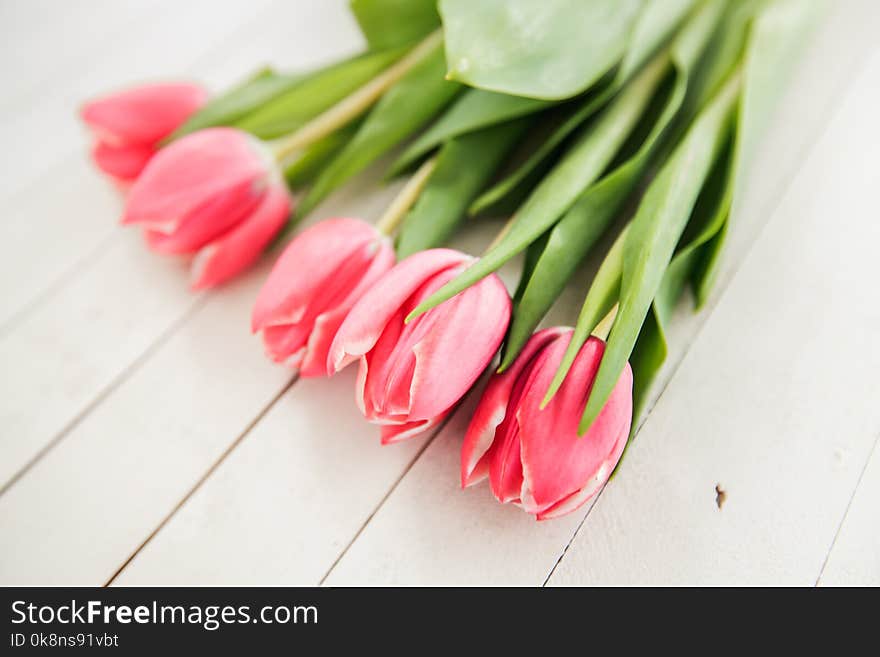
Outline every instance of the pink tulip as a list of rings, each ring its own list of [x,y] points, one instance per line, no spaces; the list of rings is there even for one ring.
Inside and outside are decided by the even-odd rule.
[[[210,128],[183,137],[158,152],[135,182],[128,195],[122,223],[144,226],[149,246],[158,252],[170,254],[194,254],[191,283],[194,289],[216,286],[234,276],[255,261],[271,240],[284,225],[290,210],[289,195],[270,153],[260,141],[241,131],[230,128]]]
[[[509,369],[492,377],[471,420],[461,451],[461,479],[463,487],[472,485],[488,476],[492,491],[499,501],[516,503],[539,520],[554,518],[576,510],[594,495],[607,480],[619,460],[628,439],[632,415],[632,373],[628,364],[603,410],[586,434],[578,437],[577,428],[606,345],[602,340],[591,336],[581,349],[561,388],[542,411],[540,406],[571,339],[572,329],[552,328],[535,333]]]
[[[252,331],[262,331],[267,355],[274,361],[299,369],[301,375],[308,377],[329,374],[327,364],[330,345],[347,313],[371,285],[394,265],[394,252],[389,240],[370,225],[357,219],[339,218],[320,222],[296,237],[287,247],[275,264],[257,299],[252,316]]]
[[[92,151],[94,161],[101,170],[119,180],[127,182],[135,179],[158,149],[159,143],[206,103],[208,96],[207,92],[196,84],[148,84],[87,102],[81,110],[81,117],[92,130],[95,136],[95,144]]]
[[[360,299],[345,318],[331,345],[328,367],[335,372],[354,360],[360,360],[356,401],[367,419],[382,426],[381,435],[384,445],[415,435],[436,424],[467,391],[489,363],[501,343],[509,321],[511,302],[503,283],[493,274],[448,301],[405,324],[404,319],[419,303],[466,268],[474,260],[469,256],[449,249],[434,249],[414,254],[398,264],[378,280]]]

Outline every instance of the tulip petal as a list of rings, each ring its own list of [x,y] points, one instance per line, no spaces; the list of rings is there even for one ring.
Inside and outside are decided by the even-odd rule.
[[[402,332],[404,314],[399,310],[397,315],[388,322],[373,348],[360,358],[361,366],[357,383],[359,390],[357,394],[362,404],[361,409],[367,419],[372,420],[380,418],[385,412],[385,404],[383,399],[387,392],[386,379],[387,381],[386,369]],[[332,358],[332,345],[329,359]]]
[[[413,348],[416,366],[412,377],[410,415],[413,419],[431,417],[445,411],[461,398],[485,370],[501,343],[506,332],[511,312],[511,301],[506,289],[498,277],[492,274],[428,313],[436,313],[437,330],[430,330]],[[411,325],[429,319],[423,316],[412,320]]]
[[[414,347],[432,331],[442,315],[440,311],[405,325],[404,319],[409,310],[423,298],[431,294],[453,277],[460,267],[444,270],[428,279],[404,304],[398,313],[387,324],[373,350],[368,354],[371,364],[366,382],[368,389],[366,396],[375,415],[386,417],[394,416],[409,417],[412,401],[412,384],[417,361]],[[436,414],[411,419],[425,419]]]
[[[151,158],[156,152],[156,147],[149,145],[136,145],[138,144],[116,146],[98,141],[92,149],[92,158],[99,169],[108,174],[123,181],[130,181],[136,179]]]
[[[331,272],[325,277],[325,285],[315,291],[312,298],[303,300],[288,310],[280,309],[262,330],[266,334],[281,330],[297,337],[297,342],[286,341],[285,350],[303,350],[303,360],[300,374],[307,377],[333,374],[327,368],[328,350],[338,328],[348,311],[359,297],[356,293],[363,276],[377,277],[383,271],[393,266],[394,256],[393,252],[388,245],[375,254],[380,256],[371,261],[369,252],[374,250],[375,245],[367,245],[358,253],[352,254],[335,272]],[[287,323],[277,323],[283,318]]]
[[[385,424],[380,427],[381,445],[387,445],[397,443],[417,436],[440,423],[445,417],[445,413],[443,415],[433,418],[400,424]]]
[[[592,498],[602,487],[607,481],[613,471],[623,452],[628,438],[629,430],[629,425],[624,425],[621,429],[609,458],[601,465],[599,469],[584,487],[560,501],[543,510],[536,513],[536,520],[548,520],[563,516],[576,510]]]
[[[413,255],[399,263],[376,282],[371,288],[355,305],[344,321],[331,346],[329,362],[332,369],[337,372],[348,363],[365,354],[376,345],[386,325],[411,295],[431,276],[451,267],[456,267],[471,261],[470,257],[457,251],[446,249],[433,249]]]
[[[489,277],[453,299],[405,325],[402,320],[411,309],[454,277],[462,269],[461,265],[434,274],[404,303],[399,312],[386,326],[376,345],[368,356],[370,360],[366,382],[365,402],[370,413],[377,417],[404,417],[412,421],[427,419],[444,413],[463,396],[485,368],[500,344],[509,318],[510,302],[505,288],[497,277]]]
[[[328,354],[333,340],[348,313],[360,297],[386,272],[394,265],[395,257],[394,251],[387,239],[382,241],[367,270],[361,277],[357,285],[351,289],[345,299],[338,303],[330,310],[322,312],[316,319],[312,328],[300,374],[305,377],[328,375],[333,373],[327,369]]]
[[[353,257],[367,264],[371,246],[379,241],[379,235],[371,225],[356,219],[336,218],[319,222],[301,233],[289,243],[274,265],[256,300],[252,316],[252,330],[256,332],[272,324],[286,324],[300,320],[310,302],[319,295],[329,279],[338,277],[340,268]],[[358,275],[360,267],[352,267],[352,276]]]
[[[235,276],[259,258],[265,248],[286,222],[290,212],[290,197],[285,187],[279,183],[269,188],[259,206],[236,227],[217,240],[202,248],[193,261],[191,271],[191,287],[195,290],[216,286]]]
[[[248,216],[258,208],[265,195],[256,195],[251,193],[250,185],[246,185],[246,189],[236,188],[223,191],[207,200],[203,204],[192,209],[185,222],[181,225],[173,227],[173,232],[168,233],[163,229],[148,228],[145,232],[149,248],[159,253],[170,254],[192,254],[245,221]]]
[[[627,365],[605,407],[586,435],[578,436],[577,425],[591,388],[604,350],[604,342],[592,336],[582,347],[564,384],[552,401],[541,411],[541,403],[570,339],[570,333],[550,345],[541,356],[546,360],[533,369],[518,410],[518,417],[522,434],[521,449],[524,477],[522,499],[527,511],[541,513],[580,490],[604,468],[616,466],[619,436],[628,435],[632,414],[632,372]]]
[[[532,364],[537,354],[547,345],[568,329],[553,327],[536,332],[529,340],[511,366],[502,373],[493,375],[490,379],[469,424],[461,449],[461,484],[463,488],[473,485],[488,476],[489,468],[489,460],[487,454],[495,438],[496,430],[507,415],[511,393],[515,383]]]
[[[88,102],[82,107],[81,116],[84,121],[101,139],[112,145],[131,144],[153,145],[172,132],[207,101],[208,95],[204,89],[194,84],[150,84],[127,90]]]
[[[521,450],[521,439],[519,425],[515,414],[509,414],[500,425],[493,443],[488,454],[490,486],[495,497],[502,503],[519,502],[523,483],[523,468],[520,454]]]
[[[289,325],[268,327],[263,330],[262,334],[265,351],[268,357],[275,362],[293,366],[298,368],[305,354],[305,347],[308,337],[309,326],[301,324],[293,324]]]
[[[174,235],[186,224],[196,223],[194,230],[201,230],[215,237],[233,226],[259,202],[265,192],[266,182],[273,168],[259,142],[245,133],[231,128],[210,128],[189,135],[160,150],[149,162],[132,187],[128,196],[122,224],[138,223],[155,232]]]

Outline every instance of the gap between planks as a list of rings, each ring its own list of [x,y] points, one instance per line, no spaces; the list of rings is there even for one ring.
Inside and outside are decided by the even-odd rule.
[[[103,586],[108,588],[117,579],[134,560],[211,477],[214,473],[225,461],[244,441],[279,401],[289,392],[300,378],[296,373],[269,401],[248,424],[244,429],[224,450],[221,454],[197,480],[194,484],[149,534],[113,573]],[[429,432],[427,439],[407,464],[335,559],[317,584],[321,586],[335,567],[348,551],[387,499],[418,460],[426,449],[443,429],[459,409],[460,402],[447,417]]]
[[[110,578],[102,586],[109,587],[133,560],[167,524],[172,518],[210,477],[223,462],[250,433],[253,429],[271,409],[294,385],[300,379],[296,373],[263,407],[236,438],[226,447],[220,455],[196,481],[188,491],[119,567],[114,572]]]
[[[849,515],[850,510],[874,455],[877,450],[877,446],[880,441],[880,433],[878,433],[864,463],[847,505],[844,513],[834,535],[824,559],[819,573],[814,583],[814,587],[818,587],[824,574],[836,544]]]
[[[119,386],[127,380],[141,368],[150,358],[157,351],[205,304],[208,298],[206,294],[194,298],[190,306],[132,361],[124,367],[122,371],[114,377],[103,387],[99,390],[93,399],[89,402],[69,421],[30,459],[6,482],[0,488],[0,496],[2,496],[27,474],[41,459],[56,447],[96,408]]]
[[[57,294],[64,290],[80,273],[84,272],[97,261],[99,255],[110,248],[113,243],[119,239],[122,234],[115,225],[112,231],[107,233],[95,246],[65,269],[60,272],[57,277],[35,295],[21,307],[13,312],[7,319],[0,324],[0,340],[13,332],[17,325],[26,320],[28,316],[40,308]]]
[[[461,402],[459,402],[454,410],[438,425],[425,443],[416,453],[397,478],[382,497],[352,537],[334,560],[318,582],[318,586],[322,586],[338,564],[345,556],[390,496],[398,487],[401,482],[423,454],[460,409]]]

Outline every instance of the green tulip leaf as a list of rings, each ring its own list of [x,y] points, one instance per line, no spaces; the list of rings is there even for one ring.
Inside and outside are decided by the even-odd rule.
[[[412,167],[422,157],[451,139],[461,135],[543,110],[554,103],[473,89],[465,91],[435,123],[414,141],[396,161],[389,170],[389,176],[393,177]]]
[[[647,136],[634,153],[600,181],[586,190],[579,200],[553,230],[547,252],[533,272],[521,309],[515,310],[504,364],[514,358],[584,257],[631,195],[652,162],[660,158],[668,149],[673,125],[681,122],[682,109],[695,70],[703,59],[707,46],[717,29],[724,12],[723,2],[708,2],[692,18],[677,36],[670,47],[673,80],[668,94],[662,94]],[[547,393],[548,399],[558,390],[576,354],[602,316],[585,310],[595,306],[588,293],[583,312],[577,323],[571,347]]]
[[[668,349],[664,327],[669,321],[675,307],[704,255],[705,246],[718,236],[726,222],[730,205],[729,184],[732,160],[730,144],[717,160],[697,201],[691,219],[672,259],[663,276],[661,283],[629,359],[633,372],[633,433],[644,409],[652,382],[662,366]]]
[[[276,138],[292,132],[347,96],[376,76],[404,54],[405,49],[394,49],[386,51],[366,54],[333,65],[307,78],[236,122],[236,126],[265,139]]]
[[[528,282],[545,248],[550,237],[551,231],[546,231],[526,249],[523,265],[523,270],[516,290],[512,298],[514,307],[518,305],[525,293],[527,288]],[[507,367],[503,361],[499,366],[498,371],[501,372]]]
[[[470,214],[476,215],[500,203],[516,191],[525,180],[556,152],[564,141],[591,116],[609,101],[615,91],[609,86],[604,86],[598,94],[592,94],[545,139],[529,157],[513,171],[478,197],[469,209]]]
[[[743,178],[745,168],[753,159],[755,149],[765,131],[767,123],[773,115],[772,109],[785,85],[800,52],[807,41],[806,37],[815,27],[827,8],[827,3],[822,0],[807,2],[800,0],[766,0],[759,7],[750,30],[748,45],[745,52],[743,97],[738,118],[737,137],[733,157],[732,171],[727,184],[727,214],[731,213],[736,200],[733,192]],[[718,221],[717,231],[706,239],[691,276],[697,308],[701,307],[709,296],[718,271],[719,259],[727,233],[726,217]]]
[[[729,143],[715,164],[695,206],[690,222],[664,275],[651,307],[640,330],[629,361],[633,372],[633,411],[632,436],[636,432],[647,401],[651,385],[664,362],[668,351],[664,327],[688,283],[692,282],[707,259],[707,255],[724,233],[732,196],[732,149]],[[686,115],[695,112],[706,103],[742,61],[752,16],[765,0],[744,0],[727,7],[710,49],[701,58],[701,65],[693,76],[693,82],[686,103]]]
[[[630,226],[624,246],[619,309],[609,336],[605,352],[590,393],[579,429],[584,434],[606,403],[632,351],[646,316],[660,287],[674,250],[691,216],[703,186],[731,134],[734,112],[740,94],[742,78],[741,71],[735,71],[696,119],[648,189]]]
[[[763,133],[775,102],[806,39],[825,9],[825,3],[794,0],[764,0],[738,3],[731,7],[726,24],[720,32],[714,59],[707,68],[707,80],[702,90],[705,94],[714,86],[712,79],[723,75],[742,59],[744,68],[743,90],[738,113],[735,139],[717,165],[698,201],[693,218],[666,272],[630,358],[634,376],[633,411],[636,420],[642,415],[650,385],[663,363],[667,349],[663,327],[686,286],[692,286],[696,308],[700,308],[709,296],[729,226],[729,218],[736,200],[734,192],[742,177],[745,164],[751,160],[754,147]],[[634,420],[633,433],[639,428]]]
[[[653,161],[663,152],[674,120],[679,115],[688,89],[692,71],[696,66],[717,26],[722,13],[722,3],[715,2],[706,5],[681,32],[670,48],[673,78],[670,86],[658,92],[654,110],[646,113],[645,127],[640,132],[645,135],[629,157],[625,157],[618,166],[586,190],[566,214],[552,229],[545,249],[531,272],[521,300],[515,307],[501,368],[507,367],[518,354],[590,249],[602,235],[629,198]],[[588,313],[578,323],[573,342],[581,346],[601,317],[586,319],[592,316]],[[571,363],[561,367],[548,395],[553,396]]]
[[[367,116],[356,135],[323,171],[298,209],[298,216],[304,216],[329,194],[354,175],[421,127],[445,107],[462,89],[461,85],[444,79],[444,61],[442,44],[438,43],[436,47],[385,93]]]
[[[624,144],[646,109],[668,70],[668,56],[663,52],[648,66],[589,124],[583,130],[561,160],[541,182],[514,216],[510,228],[502,239],[467,269],[419,305],[409,316],[414,317],[443,302],[499,268],[550,228],[574,203],[584,190],[599,179]]]
[[[648,0],[636,21],[627,50],[615,75],[616,83],[621,84],[632,78],[635,73],[652,57],[687,20],[690,14],[706,4],[708,0]],[[717,11],[710,8],[709,11]]]
[[[288,187],[294,190],[301,189],[314,181],[321,171],[336,155],[355,134],[360,122],[355,122],[325,137],[312,145],[299,157],[285,167],[284,174]]]
[[[518,119],[479,131],[466,134],[447,142],[439,151],[436,167],[417,202],[404,219],[397,240],[397,255],[400,260],[416,252],[443,244],[465,217],[467,206],[490,178],[527,127],[528,119]]]
[[[436,0],[351,0],[350,7],[368,43],[371,50],[382,50],[406,45],[418,41],[440,26],[440,19],[436,5]]]
[[[508,94],[550,100],[570,98],[586,90],[616,66],[624,55],[645,0],[479,0],[441,0],[439,6],[444,28],[450,78],[475,87]]]
[[[232,125],[237,121],[267,102],[297,86],[308,77],[308,74],[280,74],[269,68],[264,68],[231,90],[211,100],[174,131],[169,140],[176,139],[193,132],[213,126]]]
[[[516,191],[522,183],[550,157],[568,137],[607,102],[631,78],[678,27],[695,5],[695,0],[651,0],[640,15],[633,33],[632,43],[614,77],[609,83],[596,85],[596,92],[580,101],[580,107],[549,136],[520,166],[481,195],[471,206],[470,213],[476,214],[496,205]],[[712,12],[718,9],[709,7]]]
[[[664,363],[668,352],[666,336],[663,327],[657,316],[656,310],[652,310],[647,316],[640,330],[639,335],[629,360],[633,374],[633,411],[630,436],[634,436],[638,428],[638,423],[645,409],[649,391],[654,378]]]

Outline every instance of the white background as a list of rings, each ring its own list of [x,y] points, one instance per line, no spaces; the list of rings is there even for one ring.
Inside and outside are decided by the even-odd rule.
[[[0,584],[594,584],[880,584],[880,304],[880,210],[880,58],[877,39],[880,15],[872,0],[838,1],[805,53],[741,193],[720,283],[709,306],[697,316],[683,303],[670,336],[673,346],[653,406],[620,471],[591,507],[558,521],[537,523],[515,508],[498,506],[485,486],[458,490],[458,449],[469,408],[467,404],[438,434],[386,448],[354,408],[352,370],[332,380],[300,381],[267,361],[248,327],[250,307],[270,262],[221,291],[195,295],[186,290],[186,265],[148,254],[137,232],[117,227],[122,196],[87,161],[88,138],[75,116],[81,100],[131,81],[185,77],[222,90],[265,62],[299,70],[360,50],[363,42],[342,1],[7,0],[1,4],[0,187]],[[310,220],[342,213],[376,220],[396,188],[378,184],[378,166],[331,199]],[[552,312],[555,323],[573,323],[587,278],[581,275]],[[486,221],[467,229],[456,245],[477,254],[487,244],[500,222]],[[716,506],[716,484],[727,492],[723,508]],[[512,286],[516,265],[503,272]]]

